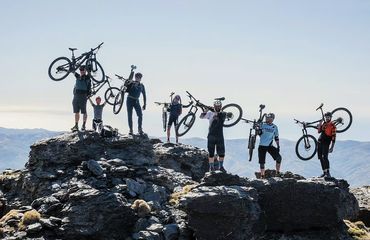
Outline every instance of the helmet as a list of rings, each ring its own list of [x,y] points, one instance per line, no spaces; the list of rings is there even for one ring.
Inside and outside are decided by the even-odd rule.
[[[140,78],[140,80],[143,76],[143,74],[139,72],[135,74],[136,79],[137,78]]]
[[[275,114],[273,113],[268,113],[266,116],[266,118],[274,119],[275,118]]]
[[[216,112],[220,112],[222,107],[222,102],[219,100],[215,100],[213,106],[214,104],[214,108]]]
[[[332,117],[332,113],[331,112],[327,112],[323,115],[326,117],[330,117],[331,118]]]
[[[213,103],[214,107],[222,107],[222,102],[219,100],[214,101],[214,105]]]
[[[174,102],[181,102],[181,98],[180,95],[176,95],[173,99]]]

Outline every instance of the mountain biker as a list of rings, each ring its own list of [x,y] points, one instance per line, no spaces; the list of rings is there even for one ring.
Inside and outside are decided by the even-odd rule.
[[[72,131],[78,131],[78,124],[80,117],[80,111],[83,115],[83,122],[81,130],[84,131],[86,128],[87,113],[86,110],[87,98],[91,91],[91,79],[89,75],[87,74],[86,70],[86,66],[82,65],[79,68],[80,74],[76,73],[74,73],[76,78],[76,80],[73,92],[74,95],[72,103],[73,107],[73,111],[75,115],[75,123],[74,127],[71,128]]]
[[[324,115],[325,121],[320,121],[320,122],[318,126],[318,133],[320,133],[320,135],[318,139],[318,159],[320,160],[323,172],[323,174],[319,177],[331,177],[329,170],[329,165],[328,154],[332,152],[333,152],[334,147],[336,138],[336,128],[335,124],[331,121],[332,117],[332,116],[331,112],[326,112]],[[330,145],[331,142],[331,147]]]
[[[226,117],[226,113],[222,111],[222,105],[221,101],[217,100],[214,103],[214,111],[206,111],[200,114],[200,118],[209,120],[209,130],[207,138],[207,146],[209,154],[209,172],[213,172],[216,170],[221,170],[222,172],[226,172],[225,168],[223,167],[223,163],[225,155],[225,148],[223,130],[223,125],[225,121]],[[218,156],[218,166],[215,167],[214,163],[215,153],[215,148]]]
[[[170,130],[173,123],[174,125],[175,129],[178,123],[178,118],[180,114],[181,116],[182,110],[181,97],[178,95],[176,95],[173,99],[171,104],[168,110],[170,113],[167,130],[167,142],[170,142]],[[176,143],[178,143],[178,137],[176,133]]]
[[[127,87],[127,90],[128,94],[126,103],[127,107],[128,120],[129,128],[129,134],[132,135],[133,133],[133,129],[132,116],[133,110],[134,108],[138,117],[138,130],[139,134],[143,134],[142,125],[142,115],[143,117],[142,110],[146,110],[146,94],[144,85],[140,82],[143,76],[141,73],[136,73],[135,76],[135,81],[130,82]],[[144,95],[143,96],[143,100],[144,102],[142,108],[141,108],[139,100],[140,94]]]
[[[258,150],[258,154],[260,167],[261,178],[265,178],[265,165],[266,153],[268,152],[276,162],[276,175],[280,174],[280,170],[281,162],[282,158],[279,152],[280,152],[279,137],[278,128],[273,122],[275,117],[275,113],[270,113],[266,115],[266,122],[261,125],[257,133],[260,135],[260,141]],[[273,141],[275,140],[277,147],[273,147]]]
[[[105,102],[101,104],[101,97],[99,96],[94,100],[96,100],[96,104],[94,104],[90,97],[89,100],[89,101],[93,108],[94,112],[94,117],[92,122],[92,126],[94,130],[95,132],[97,128],[97,126],[100,122],[101,126],[103,123],[102,119],[103,109],[106,104],[106,102]]]

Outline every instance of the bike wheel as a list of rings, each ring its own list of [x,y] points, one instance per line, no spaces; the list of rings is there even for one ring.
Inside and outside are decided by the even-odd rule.
[[[124,99],[124,92],[120,91],[115,98],[114,104],[113,106],[113,110],[114,114],[118,114],[120,111],[123,105]]]
[[[228,104],[223,107],[222,110],[223,111],[227,113],[227,116],[225,121],[223,125],[225,127],[229,127],[233,126],[239,122],[242,116],[243,111],[242,110],[242,109],[239,105],[232,103],[230,104]]]
[[[332,111],[332,120],[339,122],[339,121],[342,123],[339,123],[336,125],[338,134],[339,133],[344,132],[347,130],[348,130],[352,123],[352,115],[350,111],[348,109],[340,107],[341,108],[337,108]]]
[[[101,83],[105,80],[105,74],[103,69],[101,65],[97,60],[93,59],[90,59],[86,61],[86,66],[88,70],[91,77],[91,78],[94,82]]]
[[[167,118],[167,112],[162,112],[162,121],[164,132],[166,132]]]
[[[48,74],[51,79],[55,81],[60,81],[64,79],[68,76],[71,71],[71,61],[66,57],[58,57],[60,58],[56,58],[50,65],[48,69]]]
[[[104,96],[105,97],[105,101],[110,105],[114,105],[115,98],[118,94],[120,90],[119,88],[115,87],[111,87],[107,89]]]
[[[251,161],[253,156],[253,152],[255,147],[256,137],[257,136],[253,135],[249,137],[248,146],[249,152],[248,150],[249,154],[249,161]]]
[[[312,159],[316,153],[317,151],[317,141],[315,137],[311,135],[305,135],[301,137],[297,142],[295,150],[297,155],[299,159],[306,161]]]
[[[180,137],[184,135],[190,130],[194,123],[196,118],[194,113],[189,113],[183,118],[181,120],[177,126],[176,127],[176,133],[178,137]]]

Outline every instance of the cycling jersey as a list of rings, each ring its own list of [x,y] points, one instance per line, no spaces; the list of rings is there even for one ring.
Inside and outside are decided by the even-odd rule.
[[[318,129],[318,133],[321,133],[320,138],[321,139],[327,139],[333,141],[335,141],[336,137],[336,128],[335,124],[331,121],[329,122],[324,122]]]
[[[260,141],[259,145],[262,146],[270,146],[275,138],[276,141],[277,140],[279,139],[278,127],[274,124],[273,123],[269,124],[268,123],[264,123],[261,125],[261,129],[262,133],[260,136]]]
[[[76,80],[74,88],[74,94],[78,94],[89,93],[91,89],[91,80],[89,76],[87,75],[85,75],[81,76],[80,74],[76,73],[75,74]]]
[[[217,113],[216,112],[208,111],[205,115],[201,115],[201,118],[204,118],[209,119],[209,124],[210,122],[208,137],[212,136],[214,137],[218,137],[223,139],[223,125],[226,118],[226,114],[225,112],[221,112]]]
[[[170,110],[170,116],[178,117],[181,113],[182,109],[182,104],[178,103],[176,104],[171,104],[170,107],[169,112]]]

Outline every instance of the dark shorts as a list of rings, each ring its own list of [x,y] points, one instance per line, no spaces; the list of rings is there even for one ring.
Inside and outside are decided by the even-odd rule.
[[[172,125],[173,123],[175,127],[177,126],[178,122],[178,116],[170,115],[168,122],[168,127],[169,129]]]
[[[209,154],[209,157],[214,157],[215,151],[216,150],[218,156],[220,157],[224,157],[225,155],[225,149],[224,140],[223,138],[209,137],[208,136],[207,146]]]
[[[72,102],[73,108],[73,112],[76,113],[77,113],[81,112],[82,114],[86,114],[87,96],[87,94],[75,94]]]
[[[266,154],[268,152],[274,160],[278,163],[280,163],[282,159],[280,154],[277,148],[273,146],[259,146],[258,151],[259,163],[261,164],[265,164]]]

